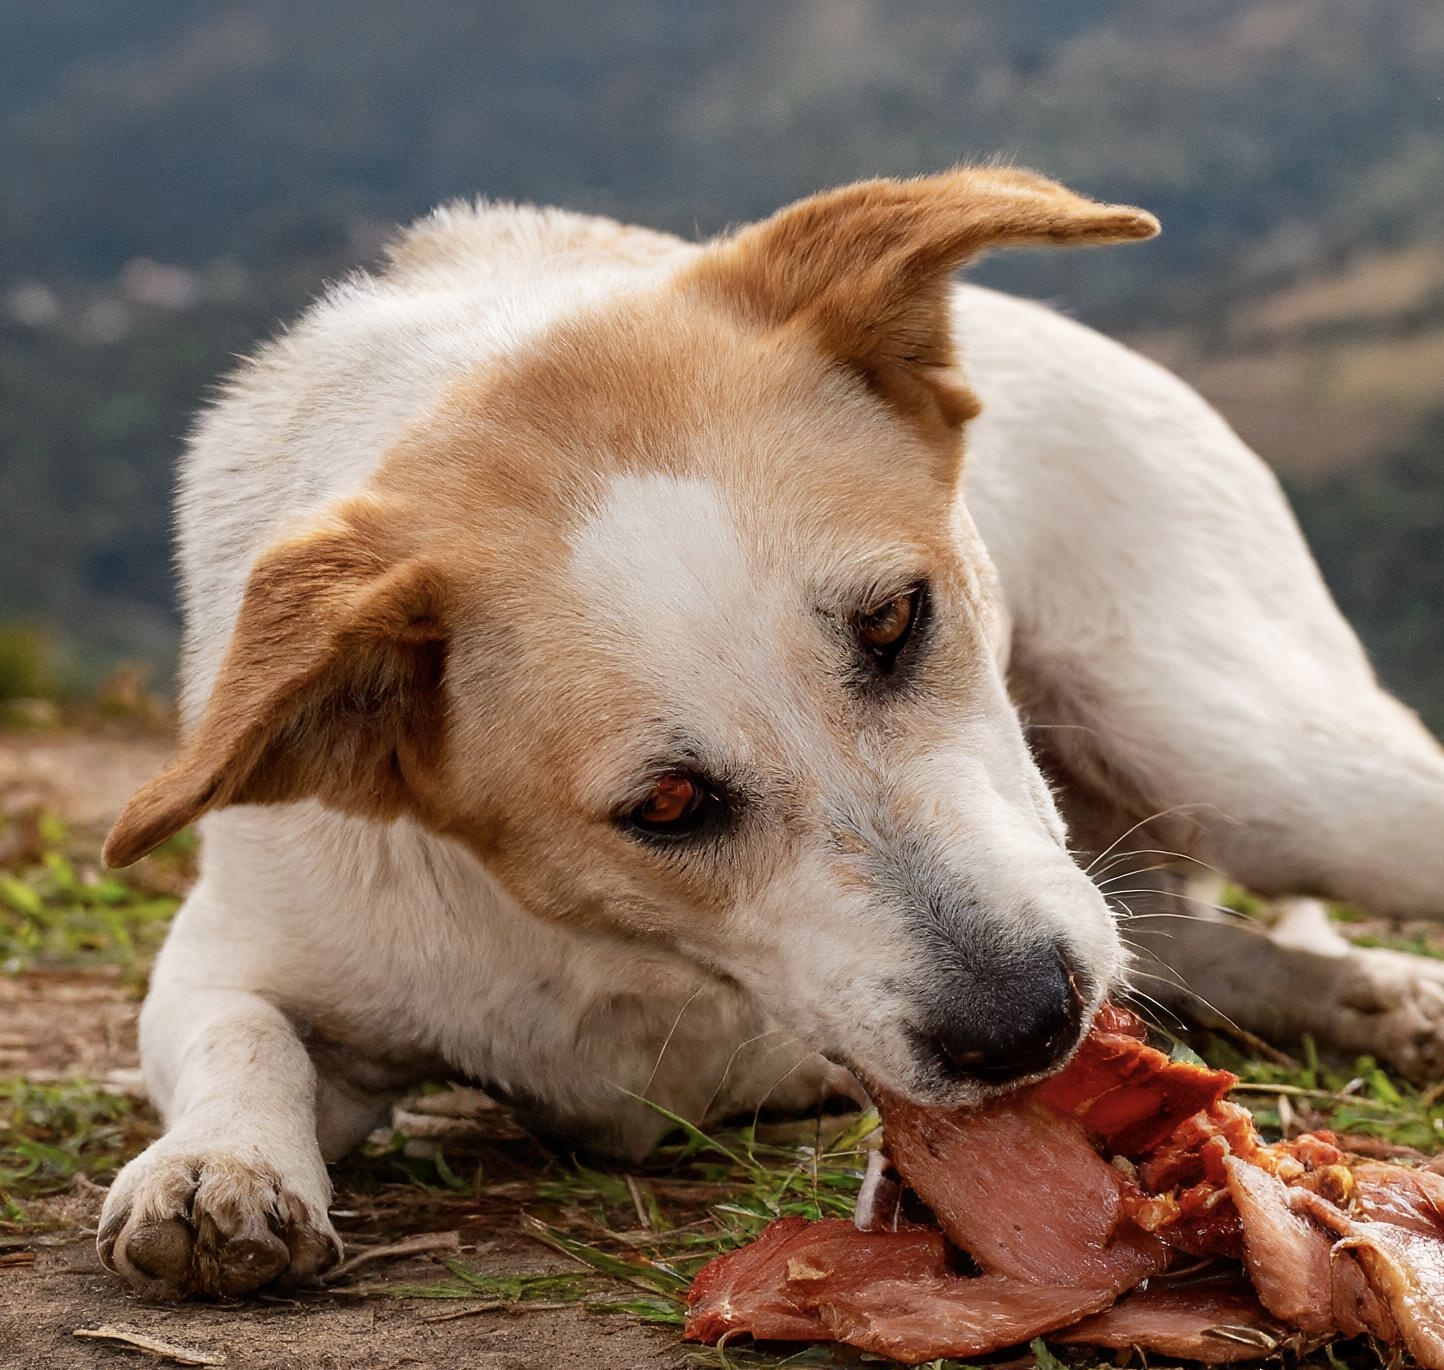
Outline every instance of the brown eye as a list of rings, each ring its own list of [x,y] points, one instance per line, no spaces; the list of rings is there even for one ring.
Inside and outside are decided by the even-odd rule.
[[[916,622],[923,593],[923,586],[915,586],[865,614],[857,622],[857,631],[863,647],[885,669],[889,669],[910,637]]]
[[[664,837],[684,836],[693,833],[721,809],[721,802],[717,795],[695,776],[678,772],[661,776],[655,780],[646,798],[626,815],[628,822],[646,834]]]
[[[674,775],[659,778],[648,797],[635,812],[636,819],[650,826],[668,827],[684,819],[699,801],[701,792],[696,782],[685,776]]]

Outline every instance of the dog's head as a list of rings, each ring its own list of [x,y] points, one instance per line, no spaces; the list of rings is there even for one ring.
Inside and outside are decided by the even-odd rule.
[[[369,490],[259,560],[209,704],[175,763],[134,798],[109,839],[107,859],[125,864],[210,807],[311,798],[383,819],[407,814],[468,845],[529,913],[674,954],[744,987],[783,1023],[872,1081],[924,1098],[959,1101],[1065,1060],[1121,964],[1106,904],[1067,854],[1061,823],[1006,692],[999,658],[1004,630],[988,558],[959,497],[963,427],[977,406],[957,368],[949,326],[951,272],[992,245],[1109,242],[1149,236],[1157,226],[1141,211],[1092,203],[1030,173],[978,168],[915,181],[862,184],[804,201],[709,248],[674,275],[572,317],[460,385],[386,457]]]

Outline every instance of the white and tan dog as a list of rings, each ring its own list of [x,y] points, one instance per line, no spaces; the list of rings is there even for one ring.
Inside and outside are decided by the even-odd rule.
[[[1164,839],[1259,890],[1326,892],[1389,914],[1435,913],[1444,883],[1444,757],[1411,715],[1383,692],[1325,590],[1270,474],[1192,392],[1150,363],[1037,305],[950,283],[955,268],[990,247],[1146,239],[1157,227],[1143,211],[1093,203],[1033,174],[994,168],[839,189],[705,247],[569,213],[492,206],[443,210],[402,237],[385,271],[338,288],[238,374],[198,426],[184,466],[180,510],[186,624],[183,750],[118,819],[106,858],[124,865],[202,815],[203,870],[159,959],[141,1021],[146,1082],[170,1127],[112,1186],[98,1237],[105,1262],[151,1293],[245,1292],[287,1271],[304,1278],[335,1260],[326,1162],[363,1138],[395,1091],[437,1072],[483,1081],[540,1125],[585,1145],[635,1155],[657,1139],[659,1120],[635,1095],[700,1120],[760,1106],[805,1107],[861,1078],[943,1105],[971,1101],[1062,1064],[1125,963],[1111,907],[1068,850],[1052,781],[1082,845],[1097,851],[1152,814],[1102,865]],[[1417,968],[1249,934],[1246,948],[1187,936],[1200,991],[1243,1020],[1433,1060],[1442,1036],[1438,988]]]

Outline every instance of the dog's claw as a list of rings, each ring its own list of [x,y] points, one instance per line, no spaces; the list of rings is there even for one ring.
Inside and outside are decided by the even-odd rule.
[[[311,1282],[340,1259],[341,1245],[325,1213],[324,1200],[307,1202],[266,1168],[225,1153],[185,1154],[164,1140],[125,1167],[109,1194],[96,1240],[101,1262],[149,1298],[175,1299],[194,1294],[228,1297],[247,1295],[281,1277]]]

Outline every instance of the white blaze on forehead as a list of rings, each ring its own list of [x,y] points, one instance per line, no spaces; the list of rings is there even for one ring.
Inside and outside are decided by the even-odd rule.
[[[711,480],[650,474],[617,476],[600,506],[572,535],[568,572],[590,623],[615,640],[635,662],[640,676],[652,675],[693,703],[720,705],[735,699],[738,682],[758,691],[774,676],[784,605],[758,583],[761,571],[746,544],[727,500]]]

